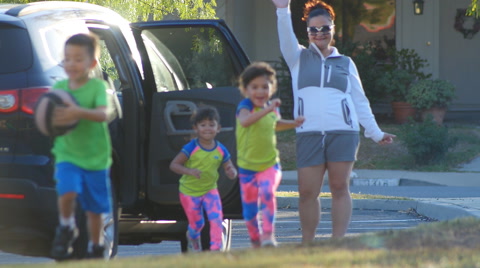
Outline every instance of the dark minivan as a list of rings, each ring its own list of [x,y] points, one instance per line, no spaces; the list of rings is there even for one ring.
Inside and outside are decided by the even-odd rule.
[[[103,215],[106,223],[104,235],[110,249],[107,257],[114,257],[118,244],[157,243],[166,240],[180,241],[182,250],[186,250],[185,232],[187,224],[178,196],[178,175],[169,170],[169,163],[193,134],[189,120],[196,107],[203,104],[215,106],[220,111],[222,129],[217,137],[232,153],[233,161],[236,161],[235,129],[235,110],[241,96],[236,85],[237,77],[249,63],[247,56],[224,22],[220,20],[185,20],[130,23],[114,12],[106,8],[86,3],[45,1],[27,4],[0,4],[0,250],[34,256],[48,256],[58,219],[56,205],[55,183],[52,177],[54,161],[50,152],[53,140],[40,134],[32,120],[33,109],[39,96],[45,92],[57,81],[66,77],[62,67],[63,45],[68,36],[82,32],[93,32],[101,38],[102,54],[98,68],[91,75],[107,80],[110,85],[109,94],[111,102],[109,110],[114,162],[111,169],[112,189],[115,201],[112,215]],[[224,227],[225,249],[229,248],[231,236],[231,219],[241,218],[241,206],[238,180],[231,181],[220,171],[221,176],[218,183],[225,215]],[[84,258],[88,240],[85,235],[76,240],[74,258]],[[208,228],[204,228],[201,242],[208,246]],[[77,219],[80,228],[86,228],[80,208]]]

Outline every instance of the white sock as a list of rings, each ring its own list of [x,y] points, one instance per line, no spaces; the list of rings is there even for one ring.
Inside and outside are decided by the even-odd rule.
[[[72,229],[74,229],[76,226],[75,219],[73,215],[67,218],[61,216],[59,217],[60,225],[64,226],[68,226]]]

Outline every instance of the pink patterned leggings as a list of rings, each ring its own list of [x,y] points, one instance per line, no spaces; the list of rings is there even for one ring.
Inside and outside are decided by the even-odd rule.
[[[239,168],[239,177],[241,189],[243,212],[243,216],[246,222],[247,229],[249,233],[251,241],[256,242],[267,239],[273,239],[274,231],[274,225],[276,210],[276,200],[275,193],[281,180],[281,171],[280,166],[277,164],[261,172],[252,171]],[[258,214],[259,210],[261,211],[262,227],[262,231],[259,230],[259,223]]]
[[[222,250],[222,228],[223,216],[221,200],[217,189],[212,189],[204,195],[197,197],[189,196],[182,193],[179,194],[182,206],[187,216],[189,224],[188,227],[188,234],[191,239],[197,239],[200,235],[204,225],[203,209],[205,210],[210,224],[210,250]]]

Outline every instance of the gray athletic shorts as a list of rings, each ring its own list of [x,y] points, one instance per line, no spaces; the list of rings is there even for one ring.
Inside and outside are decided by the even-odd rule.
[[[296,138],[296,148],[297,168],[307,167],[319,165],[329,162],[346,162],[355,161],[357,154],[360,141],[359,134],[358,132],[344,131],[336,131],[332,132],[313,132],[297,133]]]

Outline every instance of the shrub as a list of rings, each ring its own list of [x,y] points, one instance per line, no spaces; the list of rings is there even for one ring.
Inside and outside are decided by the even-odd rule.
[[[455,97],[455,86],[450,82],[446,80],[438,79],[425,79],[419,81],[413,85],[410,89],[409,95],[407,97],[407,101],[411,104],[418,109],[429,109],[433,107],[438,107],[445,108],[452,102]]]
[[[293,100],[292,83],[290,71],[283,57],[280,57],[280,60],[274,61],[269,62],[276,71],[277,75],[277,91],[274,97],[277,97],[281,99],[282,103],[280,107],[280,111],[282,118],[287,119],[293,119]]]
[[[402,49],[398,50],[392,50],[388,52],[391,56],[394,69],[399,69],[406,70],[414,75],[414,80],[426,79],[431,77],[433,74],[425,74],[423,71],[429,64],[427,60],[423,58],[421,58],[419,54],[413,49]]]
[[[420,57],[416,51],[412,49],[401,49],[399,50],[393,49],[388,51],[390,63],[384,65],[384,70],[382,78],[378,82],[379,86],[382,87],[389,96],[391,101],[395,101],[406,102],[409,91],[412,84],[419,80],[430,78],[432,74],[424,74],[423,69],[429,65],[427,60]]]
[[[398,69],[399,70],[385,72],[381,78],[379,78],[378,83],[379,88],[383,89],[389,100],[396,102],[406,102],[410,86],[414,79],[414,75],[406,70]]]
[[[439,125],[434,121],[430,114],[425,121],[418,123],[411,121],[403,126],[401,130],[402,137],[401,139],[407,148],[408,152],[414,159],[418,165],[425,165],[438,163],[444,158],[449,149],[453,147],[457,142],[457,138],[449,135],[447,127]]]

